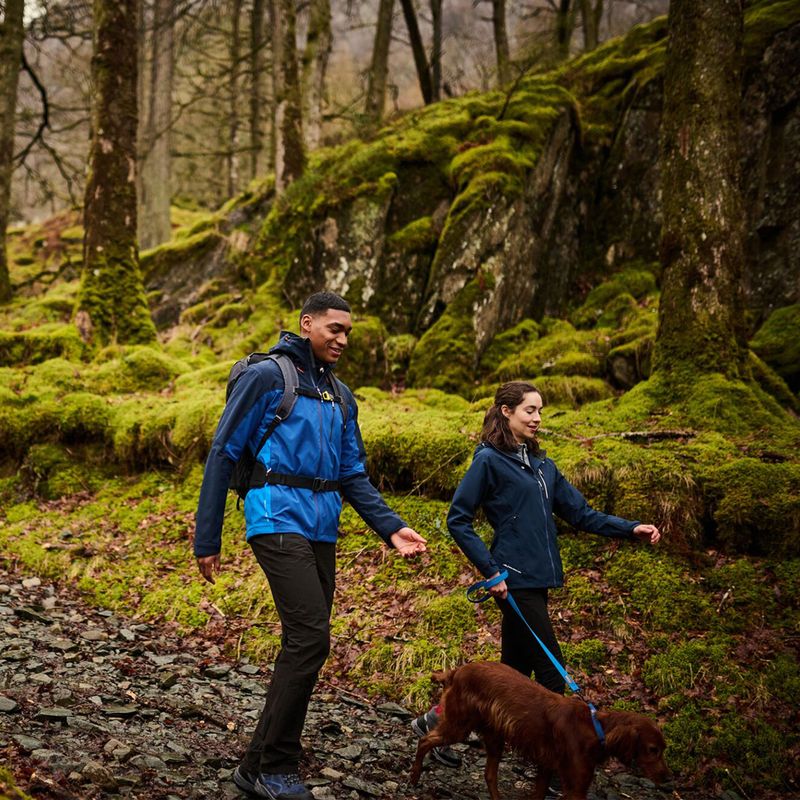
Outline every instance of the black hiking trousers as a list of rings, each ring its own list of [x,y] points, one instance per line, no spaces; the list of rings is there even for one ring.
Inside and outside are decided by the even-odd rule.
[[[248,773],[284,774],[297,772],[302,752],[300,742],[311,694],[330,649],[330,620],[335,584],[335,543],[312,542],[301,535],[276,533],[256,536],[249,542],[258,561],[267,578],[281,623],[281,649],[275,662],[273,675],[261,716],[241,764]]]
[[[565,683],[564,679],[527,628],[516,612],[506,600],[497,599],[497,603],[502,612],[501,635],[501,662],[508,665],[528,677],[533,673],[537,682],[549,690],[563,695],[565,691]],[[563,667],[564,661],[547,609],[548,592],[547,588],[515,589],[512,594],[521,612],[532,629]]]

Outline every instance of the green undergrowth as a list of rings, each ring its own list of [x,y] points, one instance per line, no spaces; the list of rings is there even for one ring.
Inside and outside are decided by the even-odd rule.
[[[9,769],[4,766],[0,765],[0,800],[33,800],[30,796],[21,790],[16,784],[13,773]]]
[[[710,782],[720,779],[727,768],[747,790],[759,783],[778,790],[791,784],[793,766],[775,761],[774,752],[799,745],[790,715],[800,698],[800,667],[790,643],[800,630],[800,562],[797,558],[765,559],[727,556],[707,549],[701,556],[681,556],[668,547],[655,548],[565,531],[560,542],[567,573],[566,587],[551,593],[552,614],[569,668],[600,707],[630,707],[658,717],[667,733],[669,763],[683,775]],[[5,560],[49,579],[76,585],[93,604],[142,619],[172,624],[186,632],[222,631],[230,654],[245,653],[260,663],[270,663],[280,646],[280,626],[271,596],[244,539],[243,520],[231,497],[223,523],[222,570],[214,586],[201,581],[190,553],[193,517],[202,471],[199,464],[182,476],[164,470],[126,476],[109,475],[70,498],[47,501],[25,494],[22,476],[9,476],[0,482],[3,513],[0,540]],[[447,503],[409,494],[387,495],[388,503],[428,540],[428,552],[417,561],[405,561],[384,547],[348,505],[342,514],[331,656],[321,678],[423,709],[436,693],[430,674],[469,660],[498,659],[499,613],[491,602],[476,607],[465,599],[464,590],[477,576],[446,532]],[[740,741],[729,750],[738,717]],[[481,522],[477,531],[488,541],[489,527]]]

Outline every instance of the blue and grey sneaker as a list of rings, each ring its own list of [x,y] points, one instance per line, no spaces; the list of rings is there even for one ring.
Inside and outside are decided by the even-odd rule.
[[[298,774],[275,774],[261,773],[255,783],[255,792],[257,796],[267,798],[271,800],[314,800],[314,796],[301,781]]]
[[[240,765],[235,768],[232,778],[235,785],[242,791],[251,795],[256,795],[255,785],[258,775],[248,772]]]
[[[437,725],[439,717],[434,707],[427,712],[411,722],[411,727],[416,736],[421,738],[431,731]],[[438,761],[446,766],[453,768],[457,768],[461,766],[462,760],[460,755],[448,745],[441,747],[434,747],[431,752],[432,756]]]

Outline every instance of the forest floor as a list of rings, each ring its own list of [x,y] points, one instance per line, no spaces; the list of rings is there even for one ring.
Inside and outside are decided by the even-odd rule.
[[[270,671],[242,659],[235,662],[223,656],[218,640],[180,636],[174,627],[146,624],[89,606],[71,589],[0,568],[0,764],[11,770],[19,787],[34,798],[236,798],[241,796],[229,778],[259,714]],[[451,798],[477,800],[488,797],[483,779],[484,757],[478,741],[459,746],[465,763],[459,771],[429,763],[416,790],[408,785],[407,777],[416,743],[408,725],[415,712],[393,703],[376,702],[322,682],[314,695],[306,724],[304,773],[318,800],[337,798]],[[597,772],[590,797],[596,800],[710,800],[710,795],[676,783],[661,788],[620,770],[614,763]],[[506,800],[516,800],[531,795],[533,770],[510,755],[500,765],[500,791]],[[719,797],[738,800],[730,790]]]

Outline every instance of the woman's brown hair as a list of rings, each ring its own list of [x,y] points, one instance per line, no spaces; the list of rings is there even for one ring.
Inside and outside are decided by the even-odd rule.
[[[502,412],[502,406],[506,406],[512,410],[523,401],[526,394],[533,392],[541,394],[535,386],[526,382],[518,381],[511,381],[500,386],[496,392],[493,405],[486,412],[481,433],[481,441],[491,444],[498,449],[510,452],[517,450],[518,444],[512,433],[507,419]],[[529,449],[534,453],[538,453],[539,447],[538,441],[534,439],[529,445]]]

